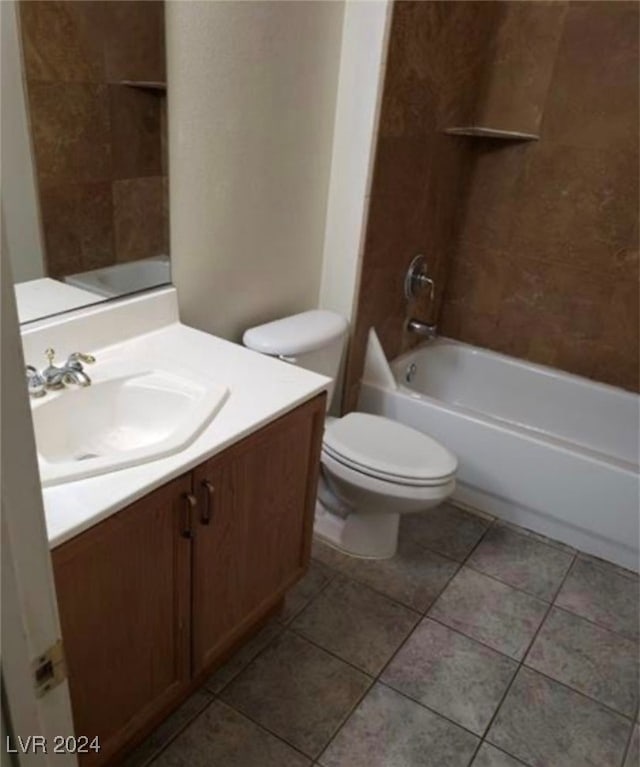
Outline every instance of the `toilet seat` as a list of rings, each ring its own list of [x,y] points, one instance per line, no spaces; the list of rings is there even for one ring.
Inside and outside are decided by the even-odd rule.
[[[455,473],[430,480],[424,480],[393,476],[372,470],[357,464],[351,463],[323,448],[323,457],[328,457],[331,461],[333,465],[338,465],[355,475],[362,475],[381,482],[402,487],[427,488],[440,486],[449,482],[455,477]]]
[[[455,473],[432,480],[412,479],[405,477],[393,477],[380,472],[376,473],[364,467],[350,463],[333,455],[327,450],[323,449],[322,454],[323,463],[331,462],[330,467],[337,469],[339,466],[343,471],[344,477],[351,476],[353,481],[358,482],[357,477],[362,477],[365,484],[367,478],[379,482],[399,487],[414,488],[418,491],[420,488],[439,487],[452,481],[455,477]]]
[[[340,462],[327,453],[323,453],[322,464],[326,479],[330,487],[334,487],[336,480],[347,484],[357,491],[365,491],[387,499],[392,498],[411,502],[412,507],[404,511],[424,510],[425,505],[430,499],[447,497],[453,490],[455,486],[455,475],[429,485],[416,485],[397,482],[391,482],[385,478],[381,478],[359,471]],[[362,506],[360,512],[366,514],[370,513],[369,506]]]
[[[323,452],[343,467],[375,479],[397,485],[415,487],[430,487],[448,483],[455,475],[457,468],[457,460],[453,454],[435,440],[419,431],[387,418],[364,413],[350,413],[342,418],[330,420],[326,426],[323,444]]]

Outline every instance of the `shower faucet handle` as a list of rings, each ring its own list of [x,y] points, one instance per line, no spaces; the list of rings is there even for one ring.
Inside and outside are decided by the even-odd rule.
[[[432,303],[435,297],[435,284],[433,279],[427,275],[427,262],[425,256],[419,254],[414,257],[405,276],[404,289],[406,300],[412,300],[417,296],[418,290],[429,285],[429,298]]]

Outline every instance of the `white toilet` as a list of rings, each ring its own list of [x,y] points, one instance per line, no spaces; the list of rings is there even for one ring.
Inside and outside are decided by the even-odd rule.
[[[339,549],[354,556],[373,558],[389,558],[396,553],[400,514],[419,512],[438,505],[453,493],[458,460],[450,451],[429,436],[388,418],[353,411],[340,419],[327,416],[321,458],[321,471],[314,527],[314,534]],[[339,315],[325,310],[313,310],[248,329],[242,340],[247,347],[335,379],[340,365],[347,331],[347,321]],[[329,391],[328,404],[333,390],[333,384]]]

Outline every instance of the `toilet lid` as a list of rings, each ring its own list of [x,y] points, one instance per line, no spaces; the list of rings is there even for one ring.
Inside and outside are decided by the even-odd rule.
[[[457,470],[457,459],[452,453],[434,439],[408,426],[384,417],[363,413],[351,413],[328,424],[325,430],[323,446],[326,451],[338,460],[348,463],[368,474],[377,475],[388,480],[418,480],[427,482],[452,476]]]

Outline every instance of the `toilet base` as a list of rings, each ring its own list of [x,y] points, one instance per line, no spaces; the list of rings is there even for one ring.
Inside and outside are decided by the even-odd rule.
[[[352,513],[342,517],[326,509],[318,499],[316,503],[314,523],[314,535],[338,550],[355,557],[373,559],[387,559],[394,556],[397,549],[400,514],[385,512]]]

